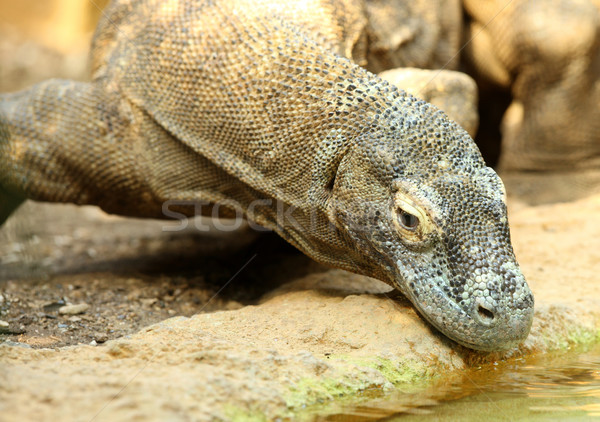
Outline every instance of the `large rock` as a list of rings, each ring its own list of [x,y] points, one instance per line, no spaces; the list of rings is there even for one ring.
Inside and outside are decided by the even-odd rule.
[[[284,416],[309,404],[355,393],[368,388],[391,390],[395,385],[439,377],[443,373],[456,373],[468,367],[506,358],[563,349],[575,343],[597,341],[600,335],[600,286],[597,282],[600,259],[600,223],[596,217],[600,212],[600,195],[574,203],[530,207],[512,203],[512,228],[516,252],[536,298],[536,315],[530,336],[523,346],[503,354],[481,354],[458,346],[436,332],[416,314],[411,305],[379,282],[338,270],[301,277],[268,294],[259,305],[236,310],[197,315],[191,318],[176,317],[149,327],[136,334],[95,347],[83,345],[58,349],[33,349],[11,345],[0,345],[0,413],[4,421],[61,420],[129,421],[135,418],[147,421],[237,419]]]

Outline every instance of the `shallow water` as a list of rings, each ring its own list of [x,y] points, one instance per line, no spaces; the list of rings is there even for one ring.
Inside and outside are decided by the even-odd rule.
[[[346,421],[351,422],[385,420],[390,421],[507,421],[516,420],[539,421],[595,421],[600,420],[600,345],[586,351],[578,350],[557,356],[529,357],[477,368],[422,389],[401,391],[364,401],[361,405],[346,405],[328,409],[327,413],[316,417],[315,421]]]

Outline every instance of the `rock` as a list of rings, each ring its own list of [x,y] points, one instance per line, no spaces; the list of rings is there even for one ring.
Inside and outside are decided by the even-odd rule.
[[[66,304],[64,300],[60,299],[60,300],[52,302],[47,303],[43,305],[43,310],[46,312],[52,312],[65,306]]]
[[[158,302],[158,299],[156,298],[141,298],[143,299],[139,299],[142,304],[145,308],[150,308]]]
[[[0,342],[0,347],[16,347],[29,349],[33,348],[31,346],[25,343],[20,342],[16,342],[8,340],[1,343]]]
[[[103,343],[107,341],[108,339],[108,335],[105,333],[101,333],[99,332],[94,334],[94,341],[97,343]]]
[[[181,420],[183,415],[194,420],[258,420],[293,419],[295,411],[316,403],[322,403],[344,396],[350,401],[368,391],[384,393],[407,384],[420,383],[437,376],[442,384],[461,372],[470,378],[475,368],[491,366],[505,358],[519,358],[597,341],[600,324],[600,286],[597,275],[600,270],[600,224],[595,216],[600,215],[599,195],[578,202],[514,209],[509,202],[515,251],[535,296],[536,314],[531,333],[525,344],[505,353],[482,354],[458,346],[432,329],[417,313],[407,300],[369,279],[339,270],[331,270],[305,275],[260,298],[256,304],[235,310],[198,314],[192,317],[175,317],[147,327],[135,334],[106,342],[100,347],[93,334],[87,344],[54,349],[55,345],[41,337],[29,337],[26,341],[37,349],[0,346],[0,369],[2,420],[7,422],[38,421],[40,413],[48,420],[76,420],[80,415],[97,414],[99,406],[98,398],[116,399],[102,410],[102,420],[129,420],[134,416],[145,421]],[[107,332],[112,337],[113,324],[127,323],[127,309],[112,309],[122,313],[123,321],[107,323],[98,333]],[[126,395],[116,396],[127,385]]]
[[[78,304],[66,305],[59,308],[58,312],[62,315],[75,315],[84,313],[89,309],[89,305],[85,303],[82,303]]]
[[[35,318],[34,316],[25,314],[27,315],[21,315],[18,320],[22,325],[29,325],[34,322]]]
[[[11,327],[9,323],[5,321],[0,320],[0,334],[8,334],[15,335],[22,334],[26,332],[25,328],[22,324],[19,328]]]

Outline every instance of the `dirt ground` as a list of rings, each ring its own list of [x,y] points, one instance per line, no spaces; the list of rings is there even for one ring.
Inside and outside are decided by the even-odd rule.
[[[162,231],[169,224],[159,221],[146,221],[108,216],[96,208],[28,203],[0,232],[0,320],[7,322],[9,327],[0,328],[0,341],[13,340],[37,347],[54,347],[93,342],[100,343],[135,332],[141,328],[175,315],[190,316],[200,312],[236,309],[256,302],[267,291],[289,279],[314,271],[326,271],[323,267],[304,256],[273,234],[243,230],[233,233],[213,231],[207,234],[196,231],[192,223],[187,230],[180,232]],[[64,305],[88,305],[84,312],[70,311]]]

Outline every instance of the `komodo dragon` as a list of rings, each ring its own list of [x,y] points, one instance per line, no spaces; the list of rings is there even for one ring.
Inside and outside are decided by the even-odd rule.
[[[467,133],[438,109],[399,90],[351,61],[365,25],[361,0],[274,1],[270,0],[119,0],[109,5],[93,39],[92,83],[50,80],[18,93],[0,95],[0,179],[3,220],[23,198],[97,205],[108,212],[129,216],[164,218],[166,213],[193,216],[199,203],[203,215],[240,216],[273,230],[316,261],[377,278],[402,291],[428,321],[453,340],[470,348],[488,351],[507,349],[526,339],[532,322],[534,300],[516,261],[510,241],[503,186],[495,172],[486,166],[476,146]]]

